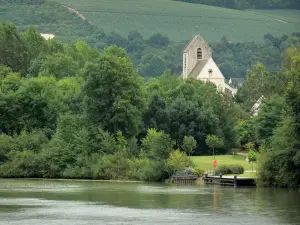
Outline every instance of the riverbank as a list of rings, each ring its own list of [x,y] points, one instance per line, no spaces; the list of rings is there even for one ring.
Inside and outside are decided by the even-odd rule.
[[[144,181],[140,181],[126,180],[103,180],[85,179],[75,179],[57,178],[1,178],[0,176],[0,180],[33,180],[50,181],[69,181],[91,182],[107,182],[124,183],[144,183]]]

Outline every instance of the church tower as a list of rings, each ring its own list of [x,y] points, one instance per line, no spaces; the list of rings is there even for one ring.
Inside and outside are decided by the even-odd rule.
[[[194,69],[195,68],[197,64],[205,64],[212,56],[212,51],[208,44],[207,43],[203,38],[202,36],[198,35],[193,38],[185,48],[183,54],[183,70],[182,74],[184,79],[188,77]]]
[[[183,52],[183,67],[182,78],[184,79],[191,78],[199,80],[203,82],[209,82],[213,84],[218,90],[224,93],[230,93],[232,96],[236,94],[237,90],[228,85],[225,81],[225,78],[215,62],[212,57],[212,51],[207,42],[203,38],[202,36],[198,35],[193,38],[185,48]]]

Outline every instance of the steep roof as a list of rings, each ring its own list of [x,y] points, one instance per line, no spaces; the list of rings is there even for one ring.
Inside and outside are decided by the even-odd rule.
[[[206,42],[202,36],[201,35],[197,35],[185,46],[184,51],[185,53],[195,41],[200,40],[202,42],[206,43]]]
[[[189,75],[189,77],[196,78],[197,78],[197,77],[207,63],[209,59],[205,59],[203,60],[199,60],[198,62]]]

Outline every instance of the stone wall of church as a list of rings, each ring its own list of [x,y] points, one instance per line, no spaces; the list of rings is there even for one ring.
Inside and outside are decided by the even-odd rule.
[[[197,55],[197,49],[200,48],[201,48],[202,52],[202,59],[209,59],[212,55],[212,54],[211,50],[206,42],[200,37],[196,38],[198,39],[193,40],[188,50],[184,53],[184,57],[183,62],[184,62],[183,67],[186,59],[186,71],[182,71],[184,72],[183,74],[187,76],[188,75],[189,75],[197,63],[198,62]]]

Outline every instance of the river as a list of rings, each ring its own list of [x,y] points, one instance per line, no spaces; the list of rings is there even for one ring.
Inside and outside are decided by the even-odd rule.
[[[0,179],[0,225],[83,225],[89,224],[110,225],[165,225],[169,224],[176,225],[232,225],[236,224],[251,225],[300,225],[300,192],[294,190],[254,188],[237,188],[213,186],[177,186],[162,184],[101,182],[97,181],[79,181]]]

